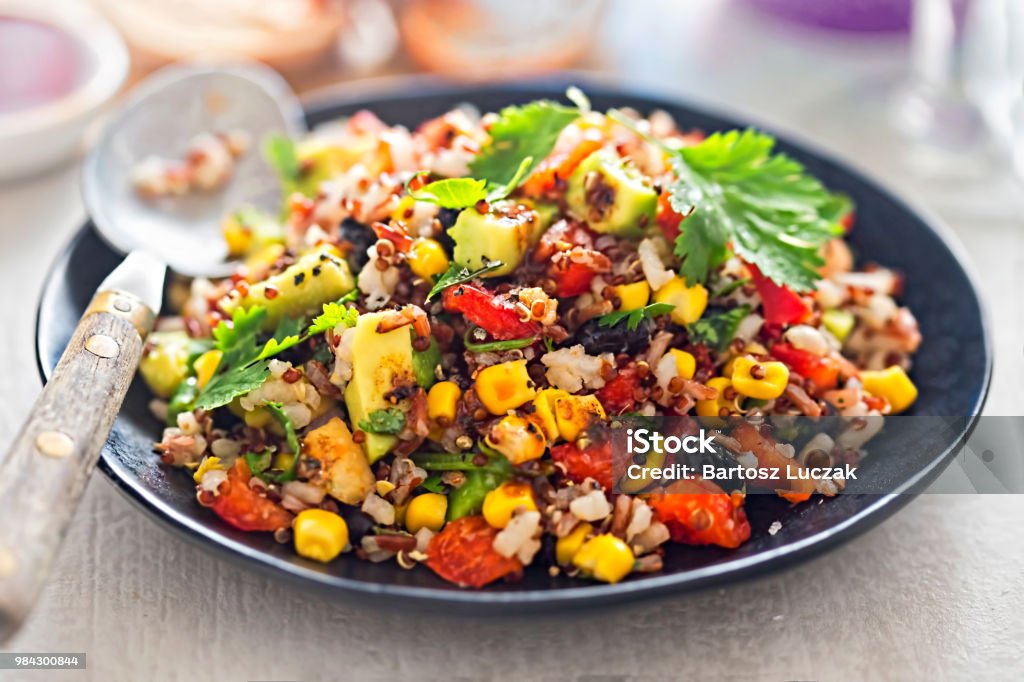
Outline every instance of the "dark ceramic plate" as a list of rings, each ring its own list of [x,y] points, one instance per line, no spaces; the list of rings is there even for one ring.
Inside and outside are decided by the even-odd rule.
[[[879,454],[863,465],[860,476],[886,481],[893,495],[845,494],[830,500],[792,507],[774,496],[759,495],[748,498],[752,540],[736,550],[674,546],[668,550],[663,573],[632,578],[614,586],[550,576],[541,568],[529,569],[519,584],[497,585],[478,591],[461,590],[440,580],[426,568],[405,571],[394,563],[375,565],[346,556],[326,567],[305,560],[264,534],[237,533],[196,503],[192,479],[183,472],[161,467],[150,449],[162,427],[147,411],[148,394],[140,381],[134,383],[102,455],[100,467],[120,489],[158,520],[207,547],[220,549],[239,562],[330,590],[404,604],[470,611],[542,610],[573,605],[602,604],[720,584],[767,572],[821,552],[867,530],[902,507],[942,471],[983,405],[991,370],[990,343],[976,289],[951,245],[944,240],[935,224],[874,183],[821,154],[784,141],[780,146],[804,163],[831,188],[845,192],[857,202],[858,221],[850,239],[860,258],[900,269],[905,275],[905,301],[918,317],[924,337],[912,376],[921,392],[915,408],[916,414],[964,416],[926,447],[872,445]],[[490,87],[458,87],[430,81],[407,81],[382,92],[343,94],[315,101],[307,111],[313,125],[368,107],[385,121],[411,126],[467,101],[486,111],[543,97],[560,98],[566,84],[552,81]],[[44,378],[52,371],[93,291],[120,259],[98,236],[91,225],[84,226],[52,268],[40,303],[37,327],[37,353]],[[593,84],[586,86],[595,108],[631,106],[644,113],[656,108],[668,110],[682,126],[713,130],[738,127],[737,123],[681,103]],[[774,537],[766,531],[776,519],[784,525]]]

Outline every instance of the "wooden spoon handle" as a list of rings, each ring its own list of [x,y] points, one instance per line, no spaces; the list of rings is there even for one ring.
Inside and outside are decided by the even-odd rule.
[[[0,642],[16,631],[36,600],[62,540],[139,363],[145,338],[152,326],[155,314],[136,298],[123,292],[99,292],[79,323],[58,364],[0,466]]]

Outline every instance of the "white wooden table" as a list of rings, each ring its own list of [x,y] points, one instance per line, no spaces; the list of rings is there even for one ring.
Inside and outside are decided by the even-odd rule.
[[[87,651],[88,671],[0,673],[3,680],[287,680],[428,678],[618,679],[666,677],[804,679],[1008,678],[1024,669],[1021,639],[1024,629],[1024,496],[925,495],[880,527],[824,556],[793,569],[730,587],[599,612],[503,620],[408,614],[334,601],[236,566],[167,533],[133,507],[100,475],[91,481],[48,586],[30,621],[7,649],[25,652]],[[691,0],[687,3],[651,2],[665,13],[656,23],[618,2],[594,63],[668,91],[701,97],[785,128],[815,130],[815,104],[854,78],[892,70],[902,57],[898,43],[871,44],[780,29],[714,0]],[[3,303],[0,350],[5,366],[0,388],[0,447],[6,446],[39,389],[33,346],[34,306],[47,266],[83,218],[74,167],[0,190],[0,299]],[[984,217],[943,204],[943,196],[897,176],[889,181],[939,210],[964,242],[993,315],[997,372],[988,404],[988,414],[1020,414],[1024,403],[1024,308],[1019,303],[1019,273],[1024,265],[1024,219]],[[885,173],[869,141],[835,137],[820,140]],[[1016,197],[1010,188],[996,192],[992,209],[1006,209]]]

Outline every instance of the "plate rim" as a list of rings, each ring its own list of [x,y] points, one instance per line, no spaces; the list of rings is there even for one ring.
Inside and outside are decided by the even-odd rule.
[[[341,597],[370,598],[381,595],[423,608],[439,608],[452,604],[486,610],[490,607],[534,612],[568,606],[576,608],[648,598],[671,592],[678,594],[773,572],[815,556],[866,532],[908,504],[947,467],[957,449],[955,443],[904,483],[899,491],[881,495],[851,517],[801,540],[762,551],[752,556],[675,573],[652,575],[620,583],[511,591],[463,590],[369,582],[317,571],[295,562],[249,547],[168,507],[155,493],[125,481],[107,459],[118,457],[106,444],[98,462],[107,479],[136,506],[140,507],[159,525],[200,546],[259,571]],[[569,81],[608,90],[618,95],[668,103],[716,118],[729,125],[739,125],[737,114],[672,92],[659,93],[582,72],[568,72],[541,78],[490,84],[455,83],[434,77],[403,76],[368,79],[353,86],[345,84],[318,89],[300,100],[308,117],[315,116],[318,110],[356,104],[369,98],[415,99],[435,95],[455,95],[474,92],[552,89]],[[950,252],[968,280],[979,314],[985,370],[980,389],[967,418],[963,440],[972,432],[988,398],[993,368],[993,344],[988,306],[981,295],[975,270],[956,234],[930,209],[885,185],[875,174],[788,129],[777,137],[786,143],[848,173],[918,217]],[[51,372],[43,361],[42,315],[57,273],[66,271],[75,245],[95,229],[87,218],[47,268],[36,309],[34,332],[36,364],[42,381],[47,381]],[[775,126],[761,124],[753,118],[742,114],[743,123],[775,134]]]

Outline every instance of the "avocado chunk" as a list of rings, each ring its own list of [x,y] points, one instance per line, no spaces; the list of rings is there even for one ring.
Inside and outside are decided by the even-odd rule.
[[[612,151],[601,149],[586,157],[573,172],[569,179],[566,195],[566,201],[572,213],[586,222],[595,232],[615,234],[624,237],[638,239],[644,236],[648,224],[654,219],[658,198],[658,194],[638,171]]]
[[[517,267],[528,249],[538,241],[545,227],[538,212],[525,205],[503,201],[491,205],[488,212],[482,214],[473,207],[462,210],[455,223],[447,232],[455,242],[453,258],[456,263],[471,270],[477,270],[494,261],[502,261],[502,266],[483,275],[483,277],[496,277],[510,274]]]
[[[305,255],[283,271],[251,286],[247,296],[239,298],[226,297],[221,303],[222,309],[229,314],[239,307],[264,306],[267,311],[266,330],[273,330],[283,316],[298,317],[320,313],[323,304],[335,301],[354,288],[355,283],[347,264],[332,246],[321,246]]]
[[[385,315],[382,313],[365,313],[360,316],[356,325],[352,344],[353,372],[344,394],[345,401],[353,428],[358,429],[361,421],[368,420],[371,412],[395,407],[388,397],[395,389],[404,385],[408,386],[416,384],[411,335],[405,326],[383,333],[376,330]],[[368,459],[372,463],[388,453],[398,440],[395,435],[365,432],[366,437],[362,445]]]

